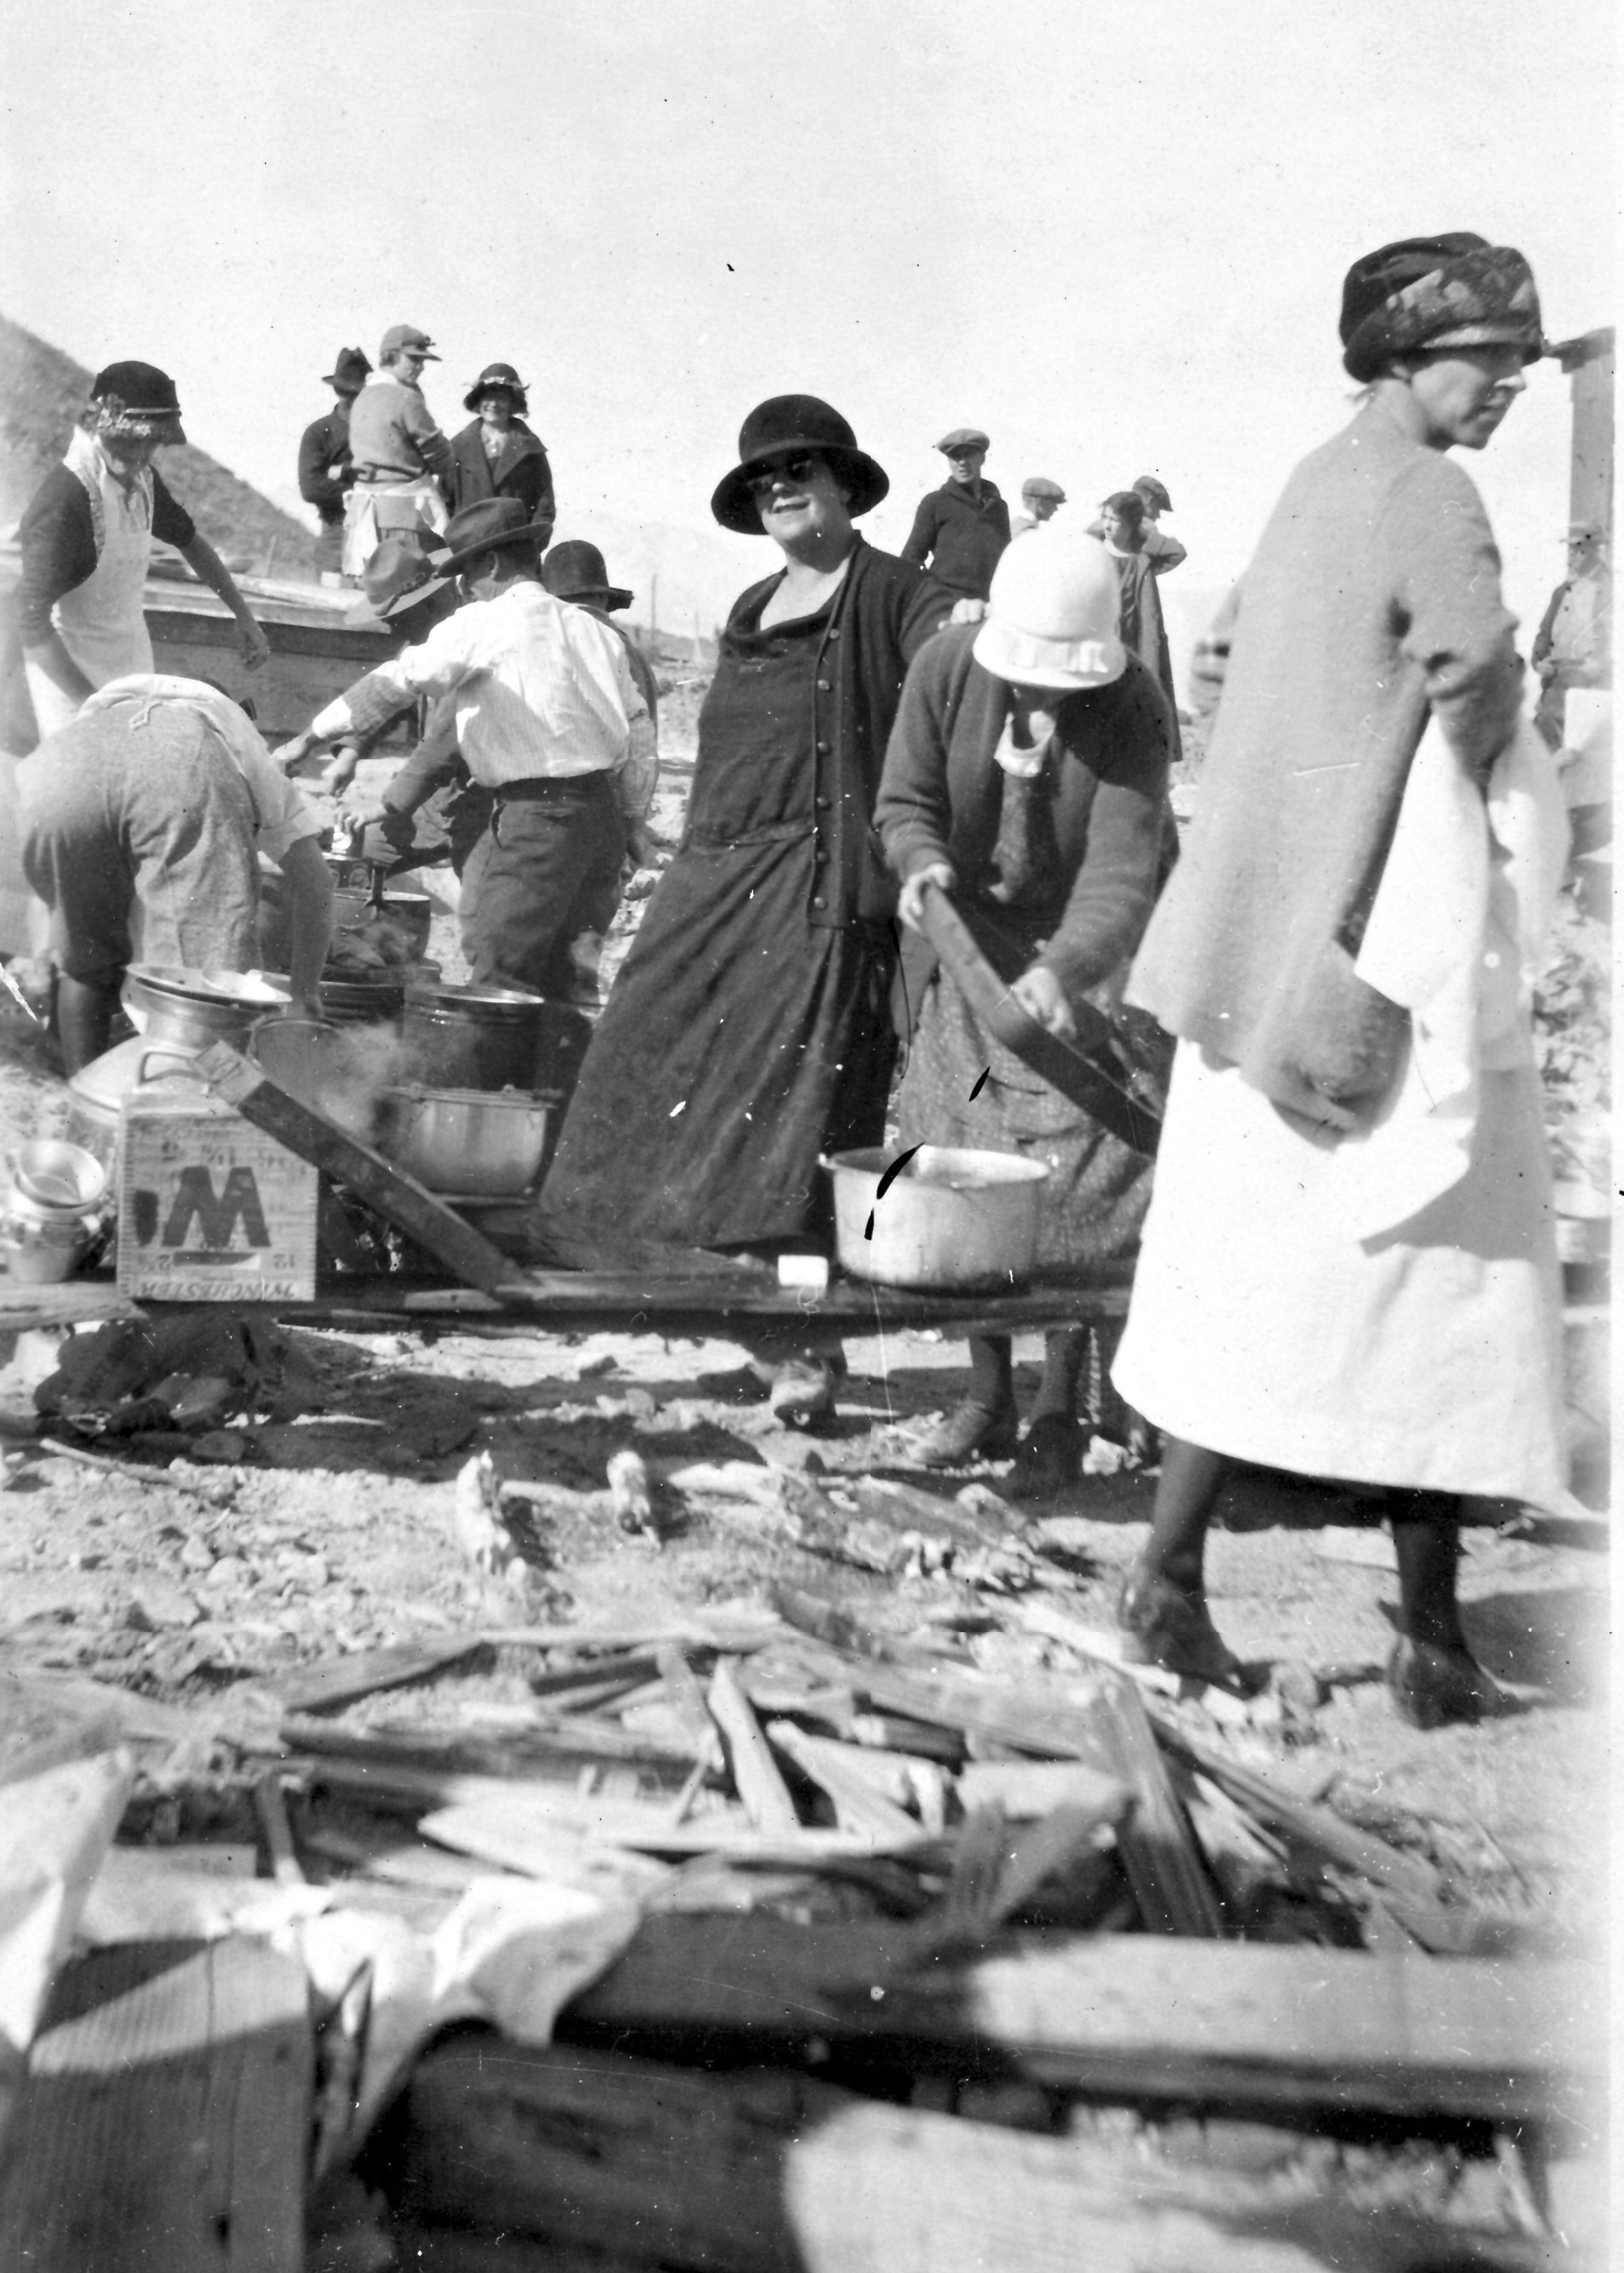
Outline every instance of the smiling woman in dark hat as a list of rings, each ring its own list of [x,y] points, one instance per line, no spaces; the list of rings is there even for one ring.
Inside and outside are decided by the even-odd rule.
[[[447,500],[453,512],[491,497],[514,498],[524,506],[528,521],[544,524],[549,534],[556,516],[551,470],[545,448],[526,422],[528,398],[524,385],[513,364],[498,361],[486,365],[466,395],[464,407],[477,415],[452,439],[452,462],[443,480]]]
[[[1476,487],[1448,452],[1485,447],[1520,393],[1542,342],[1535,281],[1520,252],[1460,233],[1388,244],[1355,263],[1344,281],[1340,326],[1345,370],[1369,390],[1351,424],[1296,467],[1221,622],[1232,644],[1196,814],[1132,975],[1126,995],[1179,1039],[1153,1196],[1115,1383],[1165,1436],[1152,1534],[1119,1606],[1132,1652],[1177,1671],[1231,1680],[1238,1669],[1207,1614],[1202,1572],[1206,1528],[1233,1460],[1384,1489],[1398,1566],[1398,1638],[1387,1676],[1395,1708],[1414,1726],[1475,1720],[1496,1708],[1499,1694],[1468,1648],[1454,1589],[1461,1495],[1560,1504],[1559,1294],[1538,1084],[1515,980],[1539,921],[1538,879],[1560,799],[1537,737],[1518,732],[1522,679],[1494,544]],[[1448,1036],[1463,1090],[1437,1076],[1436,1039],[1453,1003],[1466,1006]],[[1456,1107],[1446,1135],[1433,1116],[1440,1098]],[[1519,825],[1490,856],[1510,806]]]
[[[774,541],[781,564],[734,604],[700,721],[697,762],[684,837],[617,981],[587,1060],[543,1197],[543,1239],[609,1252],[637,1241],[768,1250],[825,1242],[819,1153],[881,1141],[894,1046],[887,1001],[894,965],[894,892],[871,828],[874,794],[908,661],[951,612],[952,596],[923,573],[864,544],[853,521],[887,495],[887,478],[837,410],[813,396],[790,394],[760,404],[744,423],[737,464],[715,488],[711,509],[723,528]],[[832,1405],[836,1362],[827,1354],[782,1359],[775,1374],[774,1403],[783,1413],[810,1417]]]

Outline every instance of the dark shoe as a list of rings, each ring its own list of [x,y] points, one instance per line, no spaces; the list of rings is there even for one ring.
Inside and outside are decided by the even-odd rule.
[[[1084,1444],[1081,1429],[1074,1417],[1059,1412],[1040,1414],[1034,1420],[1021,1444],[1005,1489],[1008,1497],[1025,1500],[1051,1498],[1069,1489],[1080,1481]]]
[[[1015,1452],[1019,1416],[1014,1406],[994,1409],[967,1398],[912,1444],[913,1456],[924,1467],[954,1468],[977,1459],[1005,1459]]]
[[[1451,1723],[1474,1723],[1507,1709],[1507,1695],[1463,1647],[1449,1648],[1401,1636],[1389,1659],[1385,1677],[1389,1695],[1399,1718],[1418,1729],[1432,1730]]]
[[[1202,1594],[1186,1593],[1159,1573],[1135,1567],[1125,1580],[1117,1605],[1117,1622],[1124,1638],[1123,1655],[1128,1662],[1156,1666],[1186,1678],[1210,1682],[1244,1694],[1247,1686],[1245,1669],[1223,1641],[1212,1623]]]
[[[848,1370],[844,1361],[814,1353],[802,1352],[776,1364],[773,1369],[768,1400],[773,1414],[791,1427],[803,1427],[834,1413],[837,1387]]]

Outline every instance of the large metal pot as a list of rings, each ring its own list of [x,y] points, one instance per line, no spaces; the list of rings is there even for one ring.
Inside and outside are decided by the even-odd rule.
[[[499,1091],[506,1087],[528,1091],[536,1083],[543,1031],[559,1008],[528,992],[438,982],[430,985],[413,984],[408,988],[402,1029],[410,1077],[425,1086]]]
[[[142,964],[129,968],[124,993],[133,1016],[148,1043],[172,1042],[198,1052],[221,1039],[241,1047],[253,1023],[288,1001],[287,986],[263,974]]]
[[[529,1189],[540,1171],[554,1097],[515,1090],[432,1089],[409,1085],[385,1091],[378,1144],[385,1155],[432,1191],[468,1197],[519,1197]]]
[[[852,1275],[894,1286],[921,1288],[971,1287],[1016,1284],[1030,1274],[1037,1249],[1043,1186],[1051,1173],[1047,1165],[1013,1154],[924,1145],[917,1149],[879,1192],[892,1158],[880,1147],[844,1152],[820,1162],[833,1180],[837,1260]]]

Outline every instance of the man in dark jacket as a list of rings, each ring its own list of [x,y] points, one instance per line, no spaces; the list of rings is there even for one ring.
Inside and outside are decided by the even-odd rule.
[[[929,566],[934,577],[958,596],[985,602],[996,562],[1012,538],[1008,506],[994,484],[983,478],[982,467],[991,443],[982,431],[961,427],[947,434],[935,446],[948,458],[949,480],[921,499],[902,559],[919,567]]]
[[[317,509],[322,525],[314,546],[314,564],[323,584],[340,585],[345,499],[353,477],[348,427],[350,405],[373,366],[359,347],[341,349],[333,371],[323,380],[334,390],[334,408],[306,427],[301,438],[298,457],[298,482],[301,497]]]

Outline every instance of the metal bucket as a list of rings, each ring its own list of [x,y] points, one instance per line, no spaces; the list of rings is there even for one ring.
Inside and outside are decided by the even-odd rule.
[[[984,1287],[1017,1284],[1030,1274],[1037,1248],[1043,1185],[1051,1173],[1046,1165],[1014,1154],[922,1145],[887,1183],[882,1197],[879,1188],[894,1157],[879,1147],[844,1152],[819,1163],[832,1176],[837,1261],[849,1274],[878,1282],[916,1288]]]

